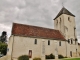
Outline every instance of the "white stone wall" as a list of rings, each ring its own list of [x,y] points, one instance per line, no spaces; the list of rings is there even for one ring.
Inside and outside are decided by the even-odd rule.
[[[80,58],[80,45],[78,45],[78,55]]]
[[[11,60],[12,56],[12,55],[13,43],[14,36],[12,36],[9,38],[8,47],[9,51],[7,53],[7,59],[10,60]]]
[[[62,55],[66,56],[66,46],[65,41],[61,41],[61,46],[59,46],[59,40],[46,39],[36,38],[25,37],[19,36],[14,36],[14,41],[13,45],[13,49],[11,53],[12,53],[12,57],[13,59],[17,59],[19,56],[24,55],[28,55],[29,54],[29,50],[32,50],[32,59],[35,57],[40,57],[40,58],[44,55],[48,55],[52,53],[55,55],[55,49],[57,45],[58,53],[58,54],[62,54]],[[43,55],[42,52],[42,44],[43,40],[45,44],[44,43],[45,47],[45,51]],[[37,39],[37,44],[34,44],[35,39]],[[48,45],[48,40],[50,40],[50,45]],[[10,46],[9,53],[10,53],[11,48]],[[56,40],[57,44],[55,44],[55,42]],[[9,40],[12,41],[13,41],[13,39]],[[13,36],[11,37],[12,38],[13,38]]]

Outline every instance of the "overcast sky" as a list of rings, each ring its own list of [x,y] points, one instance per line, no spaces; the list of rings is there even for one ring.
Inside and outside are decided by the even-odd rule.
[[[53,29],[54,27],[54,22],[53,20],[60,10],[61,10],[62,6],[62,1],[65,8],[66,8],[72,13],[76,16],[75,18],[77,30],[77,36],[79,41],[80,37],[80,31],[79,33],[80,29],[80,0],[0,0],[0,33],[1,35],[2,31],[7,31],[8,35],[8,38],[11,34],[12,24],[14,22],[19,23],[32,25],[44,27],[51,28]]]

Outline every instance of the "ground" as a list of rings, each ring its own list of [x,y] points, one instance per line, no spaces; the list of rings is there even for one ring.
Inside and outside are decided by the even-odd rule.
[[[61,59],[64,60],[80,60],[80,58],[68,58],[66,59]]]

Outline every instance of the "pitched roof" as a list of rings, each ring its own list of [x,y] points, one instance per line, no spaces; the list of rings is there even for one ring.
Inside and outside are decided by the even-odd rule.
[[[74,15],[70,12],[64,7],[63,7],[58,14],[54,19],[54,20],[60,16],[61,14],[65,14],[70,15],[75,17],[75,15]]]
[[[46,28],[34,26],[21,24],[15,23],[13,23],[12,31],[12,35],[23,36],[31,37],[44,38],[57,39],[65,40],[65,39],[61,33],[60,34],[59,30],[57,30]]]

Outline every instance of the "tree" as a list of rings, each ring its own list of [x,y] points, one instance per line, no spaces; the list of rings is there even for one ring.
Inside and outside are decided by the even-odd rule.
[[[0,37],[0,41],[2,42],[6,42],[7,40],[7,32],[5,31],[3,31],[1,36]]]
[[[7,51],[7,44],[5,43],[0,42],[0,50],[1,54],[6,55]]]

